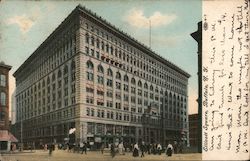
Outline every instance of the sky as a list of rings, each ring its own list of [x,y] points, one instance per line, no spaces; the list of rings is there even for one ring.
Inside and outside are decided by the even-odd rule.
[[[198,113],[198,106],[196,100],[198,96],[197,61],[197,42],[189,35],[197,30],[197,24],[201,19],[202,7],[201,0],[171,0],[107,0],[63,1],[28,1],[0,0],[0,61],[4,61],[7,64],[12,66],[10,73],[10,99],[15,87],[15,79],[12,75],[18,68],[54,30],[69,14],[78,4],[80,4],[91,10],[118,28],[147,46],[149,46],[149,20],[151,23],[151,49],[163,57],[181,68],[190,74],[188,89],[189,114]]]

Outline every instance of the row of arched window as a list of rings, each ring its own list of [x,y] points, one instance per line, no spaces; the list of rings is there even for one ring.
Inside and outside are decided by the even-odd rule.
[[[107,42],[105,42],[101,39],[97,37],[95,37],[95,34],[87,33],[86,32],[85,37],[87,43],[102,49],[109,53],[113,55],[113,52],[117,57],[119,54],[119,58],[123,57],[123,61],[126,61],[141,68],[141,69],[145,70],[156,77],[158,77],[162,79],[165,79],[178,86],[180,86],[185,89],[185,84],[183,81],[184,80],[184,82],[186,78],[187,77],[180,73],[175,71],[176,70],[167,69],[159,63],[156,63],[159,61],[149,59],[143,56],[144,54],[137,51],[137,49],[126,43],[122,43],[111,36],[110,37],[107,32],[106,37]],[[138,58],[140,58],[147,62],[145,63],[144,63],[138,59],[134,58],[136,57],[125,53],[120,50],[118,51],[116,47],[112,46],[109,41],[109,36],[111,39],[111,42],[115,42],[115,46],[119,47],[122,49],[126,50],[131,53],[138,56]],[[172,78],[168,76],[164,77],[164,76],[163,72],[159,71],[157,71],[157,68],[163,70],[161,69],[165,69],[165,71],[168,71],[171,75],[175,75],[177,78]],[[94,28],[98,26],[91,26],[91,30],[90,31],[87,24],[86,27],[87,32],[92,31],[90,32],[94,32]],[[150,69],[150,66],[154,66],[155,64],[155,68]],[[97,35],[99,35],[99,29],[96,28],[97,32],[98,30]],[[179,78],[183,80],[181,81],[177,79]],[[104,34],[102,34],[103,39],[104,38]],[[115,40],[116,41],[112,41],[112,40]],[[118,46],[118,41],[119,43],[119,45]]]
[[[68,73],[69,69],[68,65],[65,65],[63,69],[63,75],[69,74]],[[75,65],[75,61],[72,61],[70,66],[70,70],[73,71],[75,71],[76,66]],[[59,69],[57,73],[57,78],[61,78],[62,76],[62,71]],[[56,78],[56,74],[54,72],[52,75],[52,80],[53,82]],[[48,77],[47,80],[47,84],[51,83],[50,82],[50,77]]]
[[[87,65],[87,69],[92,70],[94,69],[94,65],[89,59],[86,64]],[[97,68],[99,73],[104,73],[104,69],[102,65],[100,63]],[[108,68],[107,71],[107,75],[112,77],[113,76],[113,72],[111,68]],[[119,71],[117,71],[115,77],[116,79],[120,79],[121,81],[122,77]],[[126,73],[123,78],[124,82],[129,82],[129,78]],[[131,84],[135,85],[136,83],[136,82],[135,78],[131,78]],[[142,83],[140,79],[137,83],[138,86],[141,87],[142,87]],[[148,85],[145,81],[144,86],[145,87],[143,88],[148,89]],[[153,91],[154,89],[153,85],[150,85],[150,90]],[[158,92],[158,87],[157,88],[156,86],[155,91]]]

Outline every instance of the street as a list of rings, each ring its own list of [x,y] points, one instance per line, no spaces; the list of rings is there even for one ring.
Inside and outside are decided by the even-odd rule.
[[[109,153],[100,154],[102,153],[99,151],[95,151],[87,152],[87,154],[84,154],[69,152],[62,150],[55,150],[52,154],[52,156],[49,156],[49,151],[37,150],[35,152],[31,152],[25,151],[21,153],[7,154],[2,154],[2,156],[0,156],[0,161],[108,161],[112,160],[117,161],[123,161],[127,160],[132,161],[138,160],[149,161],[153,161],[174,160],[201,160],[201,154],[199,153],[177,154],[173,154],[173,156],[169,157],[167,157],[164,152],[162,155],[150,155],[146,154],[145,157],[141,158],[142,157],[136,157],[136,158],[132,156],[132,153],[126,153],[125,155],[121,155],[117,154],[113,159]]]

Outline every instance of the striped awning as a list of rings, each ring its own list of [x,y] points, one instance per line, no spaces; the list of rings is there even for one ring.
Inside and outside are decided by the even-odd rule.
[[[5,141],[18,142],[18,141],[9,131],[5,130],[0,130],[0,141]]]

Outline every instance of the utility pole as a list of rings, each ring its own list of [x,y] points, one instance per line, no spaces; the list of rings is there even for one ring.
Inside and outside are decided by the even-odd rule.
[[[21,151],[23,151],[23,113],[21,108]]]

